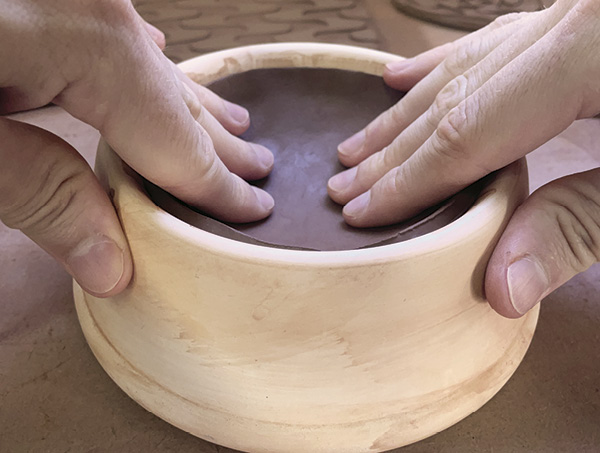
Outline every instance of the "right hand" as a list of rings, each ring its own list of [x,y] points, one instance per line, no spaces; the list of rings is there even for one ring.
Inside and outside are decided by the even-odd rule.
[[[248,111],[228,102],[189,79],[163,55],[164,36],[136,13],[129,0],[0,0],[0,115],[55,103],[77,118],[98,129],[110,146],[136,171],[181,199],[220,219],[233,222],[255,221],[270,215],[274,203],[269,194],[243,181],[262,178],[272,170],[272,153],[262,146],[247,143],[231,134],[241,134],[249,125]],[[112,204],[82,157],[61,138],[36,127],[0,117],[0,218],[7,226],[21,230],[59,261],[87,292],[102,297],[117,294],[127,286],[132,274],[132,262],[127,242]]]
[[[328,187],[332,199],[345,206],[343,211],[346,222],[357,227],[380,226],[400,221],[448,197],[485,175],[521,158],[560,133],[576,120],[597,116],[600,112],[600,0],[558,0],[552,7],[538,12],[506,15],[481,30],[412,58],[387,65],[384,77],[388,84],[407,93],[397,104],[339,146],[339,159],[351,168],[331,178]],[[492,307],[503,316],[521,317],[543,298],[574,276],[600,260],[600,167],[584,172],[552,181],[536,191],[514,213],[488,263],[485,281],[485,294]],[[599,152],[598,144],[590,142],[589,153]]]

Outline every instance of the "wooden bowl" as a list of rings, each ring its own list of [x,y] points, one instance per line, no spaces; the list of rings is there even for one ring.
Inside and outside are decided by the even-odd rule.
[[[139,404],[175,426],[202,438],[236,449],[254,452],[378,452],[409,444],[445,429],[481,407],[503,386],[521,361],[532,338],[538,315],[537,308],[518,320],[505,319],[493,311],[482,296],[484,269],[494,246],[513,211],[527,194],[526,164],[522,160],[497,173],[468,212],[448,226],[409,241],[367,249],[332,252],[303,251],[272,248],[233,241],[190,226],[158,208],[143,189],[140,180],[104,142],[100,142],[96,171],[111,192],[133,255],[135,272],[132,283],[121,295],[105,300],[86,294],[75,284],[75,302],[83,331],[94,354],[112,379]],[[201,82],[255,68],[301,66],[338,68],[381,74],[384,64],[399,57],[371,50],[336,45],[295,43],[252,46],[205,55],[181,64],[182,69]]]

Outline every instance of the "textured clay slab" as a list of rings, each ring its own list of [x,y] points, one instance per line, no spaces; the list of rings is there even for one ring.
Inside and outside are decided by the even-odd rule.
[[[474,202],[481,189],[481,182],[469,187],[440,205],[434,207],[403,223],[381,228],[359,229],[348,226],[341,216],[342,207],[333,202],[327,195],[326,184],[329,177],[345,168],[337,161],[336,148],[341,141],[363,127],[379,114],[397,102],[403,94],[386,87],[380,77],[350,71],[310,68],[290,68],[286,69],[260,69],[227,77],[211,84],[210,88],[225,98],[244,106],[250,111],[252,125],[242,138],[267,146],[275,154],[275,167],[271,175],[256,183],[275,198],[275,209],[272,215],[264,221],[248,224],[228,225],[203,215],[147,181],[145,185],[151,197],[161,208],[184,221],[209,232],[248,243],[295,249],[320,250],[341,250],[356,249],[403,241],[428,233],[446,225],[462,215]]]

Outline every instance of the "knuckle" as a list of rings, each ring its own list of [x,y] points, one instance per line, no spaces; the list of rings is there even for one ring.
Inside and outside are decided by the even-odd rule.
[[[393,143],[383,149],[373,156],[377,158],[377,165],[379,168],[390,169],[397,165],[398,165],[402,162],[399,162],[398,149]]]
[[[190,112],[195,119],[199,124],[205,124],[207,120],[208,111],[200,102],[197,98],[195,98],[188,101],[190,102],[186,101],[186,105],[187,105]]]
[[[463,75],[460,75],[449,82],[437,95],[428,111],[427,118],[430,124],[435,127],[444,116],[465,99],[468,91],[468,81],[467,77]]]
[[[374,154],[356,166],[356,174],[353,181],[351,185],[354,186],[363,186],[371,179],[370,176],[374,167],[373,163]]]
[[[579,181],[575,182],[569,178],[565,179],[554,183],[552,190],[547,190],[549,194],[544,197],[560,233],[560,237],[564,242],[564,249],[567,256],[567,260],[574,270],[581,272],[596,262],[600,261],[600,191],[592,183],[586,184]]]
[[[214,150],[213,143],[208,133],[199,127],[200,132],[198,142],[198,146],[193,148],[198,151],[189,154],[188,161],[184,163],[184,168],[188,169],[189,179],[184,183],[188,184],[192,181],[195,186],[207,187],[214,180],[217,173],[219,160]]]
[[[382,192],[384,196],[392,197],[399,194],[403,192],[406,187],[406,179],[402,167],[396,167],[388,173],[386,180],[388,184],[384,184]]]
[[[397,129],[399,124],[402,124],[403,113],[402,112],[402,102],[400,101],[367,125],[364,130],[365,134],[365,148],[375,150],[376,145],[381,141],[381,136],[384,131]]]
[[[388,110],[388,115],[386,115],[386,119],[388,123],[391,126],[402,124],[403,120],[405,120],[404,104],[401,100]]]
[[[197,169],[201,177],[206,177],[216,165],[218,160],[211,137],[204,129],[200,128],[198,152],[196,153],[192,153],[192,161],[191,163],[193,168]]]
[[[388,151],[389,147],[384,149],[372,155],[360,164],[358,165],[357,169],[356,180],[361,182],[361,183],[370,185],[386,173],[387,169],[392,167],[390,156]]]
[[[467,157],[469,149],[468,119],[466,114],[465,103],[462,102],[448,112],[439,123],[435,131],[433,144],[435,152],[443,157],[453,160],[462,160]]]
[[[365,127],[365,148],[374,151],[380,151],[382,144],[382,136],[389,135],[389,131],[398,131],[406,122],[405,108],[404,103],[400,101],[379,116]]]
[[[164,153],[156,156],[156,162],[152,166],[152,182],[166,190],[184,194],[191,190],[202,190],[208,187],[214,179],[218,160],[214,150],[211,138],[201,126],[197,124],[196,130],[189,134],[179,137],[179,141],[172,146],[174,153]]]
[[[201,105],[206,107],[208,111],[215,113],[215,112],[219,112],[226,113],[227,110],[224,99],[222,98],[205,87],[192,82],[195,86],[194,92],[197,99]]]
[[[377,119],[365,126],[364,131],[365,135],[363,147],[367,149],[371,149],[376,142],[376,140],[379,135],[378,130],[380,130],[379,122]],[[387,120],[386,118],[382,122],[384,125]]]
[[[38,184],[24,191],[12,200],[10,204],[0,212],[0,216],[8,227],[21,230],[31,235],[41,235],[48,231],[69,231],[78,213],[74,207],[85,188],[91,171],[83,162],[76,161],[69,163],[56,160],[48,164],[45,173],[39,180]]]
[[[489,29],[492,30],[500,28],[506,25],[516,21],[528,15],[528,12],[514,12],[512,13],[506,14],[498,17],[489,25]]]
[[[479,59],[482,53],[482,40],[472,40],[457,48],[455,53],[455,57],[458,63],[462,65],[471,65]]]
[[[482,40],[474,39],[456,47],[454,51],[443,61],[444,68],[447,73],[453,76],[459,75],[467,68],[476,63],[484,52],[483,47],[484,43]]]

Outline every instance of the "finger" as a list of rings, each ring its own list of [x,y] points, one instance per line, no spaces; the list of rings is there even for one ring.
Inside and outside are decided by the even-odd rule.
[[[164,50],[166,46],[166,41],[164,33],[156,27],[142,19],[145,28],[148,33],[153,41],[158,46],[160,50]]]
[[[108,35],[102,37],[106,60],[89,71],[82,78],[71,84],[56,98],[56,102],[76,117],[97,128],[115,151],[135,170],[157,185],[169,191],[175,196],[190,204],[197,206],[209,214],[224,220],[234,222],[256,221],[269,215],[273,207],[273,200],[266,192],[252,187],[237,176],[230,173],[216,154],[210,137],[196,121],[181,93],[181,83],[171,68],[171,63],[150,40],[127,40],[127,36],[118,39]],[[119,15],[111,11],[118,30],[128,30],[141,25],[131,11],[122,11]],[[132,78],[131,74],[143,75]]]
[[[431,137],[402,165],[389,172],[367,192],[348,203],[344,209],[346,220],[354,226],[370,226],[396,222],[440,201],[481,177],[525,155],[562,131],[582,113],[583,101],[592,96],[572,96],[574,88],[568,80],[580,82],[582,87],[591,86],[592,78],[599,75],[585,72],[579,58],[589,58],[585,53],[585,47],[573,40],[568,42],[560,37],[565,33],[564,24],[555,28],[504,67],[471,95],[452,109],[440,122]],[[556,70],[556,66],[561,68],[562,76],[549,78],[544,75]],[[565,63],[565,55],[569,55],[570,63]],[[573,22],[567,22],[567,27],[573,26]]]
[[[224,126],[226,130],[235,135],[239,135],[246,131],[250,124],[249,112],[241,106],[223,99],[207,88],[196,83],[181,71],[177,66],[173,64],[173,70],[181,82],[194,93],[199,102]]]
[[[396,61],[386,64],[383,75],[384,80],[388,86],[400,91],[408,91],[426,76],[448,56],[449,56],[462,38],[454,42],[446,43],[428,50],[416,56]]]
[[[531,30],[523,27],[523,23],[531,18],[526,16],[510,16],[516,18],[503,26],[498,25],[486,31],[485,39],[481,39],[476,33],[451,44],[434,49],[430,55],[425,57],[426,61],[433,61],[435,55],[435,62],[439,64],[395,105],[380,115],[365,128],[340,144],[338,148],[338,157],[345,166],[355,166],[369,156],[389,145],[404,130],[416,120],[431,106],[442,89],[452,80],[481,61],[516,32],[520,31],[523,35],[532,36]],[[508,53],[514,53],[514,49],[506,46]],[[519,49],[523,48],[524,43],[519,43]],[[523,18],[516,21],[517,17]]]
[[[200,145],[205,148],[200,150],[199,162],[192,162],[192,166],[196,170],[191,172],[191,179],[177,175],[171,180],[175,183],[160,179],[155,183],[189,204],[197,206],[210,215],[228,222],[239,223],[251,222],[263,219],[271,213],[274,207],[274,200],[268,193],[256,187],[251,186],[240,177],[230,172],[220,159],[215,152],[211,137],[198,125],[200,133]]]
[[[525,314],[543,298],[577,274],[585,270],[600,259],[600,168],[556,180],[539,189],[516,211],[498,243],[488,264],[485,280],[486,297],[495,310],[506,317],[514,318]]]
[[[383,75],[384,79],[389,86],[401,91],[408,91],[412,88],[435,68],[445,59],[461,47],[471,47],[475,42],[488,40],[489,34],[507,25],[518,21],[521,22],[528,17],[536,13],[511,13],[497,18],[492,22],[486,26],[455,41],[438,46],[411,58],[401,60],[387,64]]]
[[[217,154],[229,170],[242,178],[248,180],[257,180],[265,177],[271,172],[274,162],[274,156],[268,149],[263,146],[247,142],[230,134],[215,118],[207,109],[203,108],[198,118],[198,122],[206,131],[212,140]]]
[[[127,286],[132,274],[132,263],[128,246],[112,204],[83,158],[69,145],[59,138],[37,127],[6,119],[0,117],[0,163],[0,218],[7,226],[21,230],[60,262],[82,287],[91,294],[102,297],[117,294]]]
[[[273,153],[263,146],[247,142],[232,135],[225,129],[222,123],[218,121],[204,105],[197,95],[190,87],[195,84],[186,77],[178,68],[174,67],[176,74],[182,76],[178,78],[181,93],[189,110],[212,139],[216,153],[230,171],[247,180],[256,180],[266,177],[272,169],[274,161]]]
[[[407,159],[421,146],[426,137],[426,133],[423,129],[422,121],[417,120],[406,128],[391,144],[380,151],[370,156],[357,165],[331,177],[328,182],[327,188],[330,198],[339,204],[344,205],[370,188],[389,171],[399,165]]]
[[[394,110],[398,111],[412,108],[410,100],[406,105],[402,101],[367,127],[379,131],[380,129],[399,134],[388,146],[370,156],[356,167],[336,175],[329,180],[328,188],[331,198],[338,203],[345,204],[367,190],[388,172],[406,161],[432,134],[441,120],[449,111],[474,92],[484,83],[504,66],[527,48],[547,31],[548,24],[522,29],[519,22],[512,25],[503,27],[488,35],[486,40],[474,40],[467,43],[435,69],[422,83],[427,92],[437,91],[433,100],[425,111],[413,121],[415,111],[392,114]],[[393,120],[398,117],[409,118],[412,122],[401,131],[396,130],[405,124]],[[516,33],[524,35],[516,40],[517,44],[505,41]],[[421,85],[414,89],[418,98],[422,99]],[[380,140],[386,135],[379,133],[368,134]]]
[[[166,47],[166,39],[164,33],[159,29],[145,20],[134,8],[132,8],[135,15],[142,24],[148,34],[151,38],[154,43],[158,46],[161,51]]]

